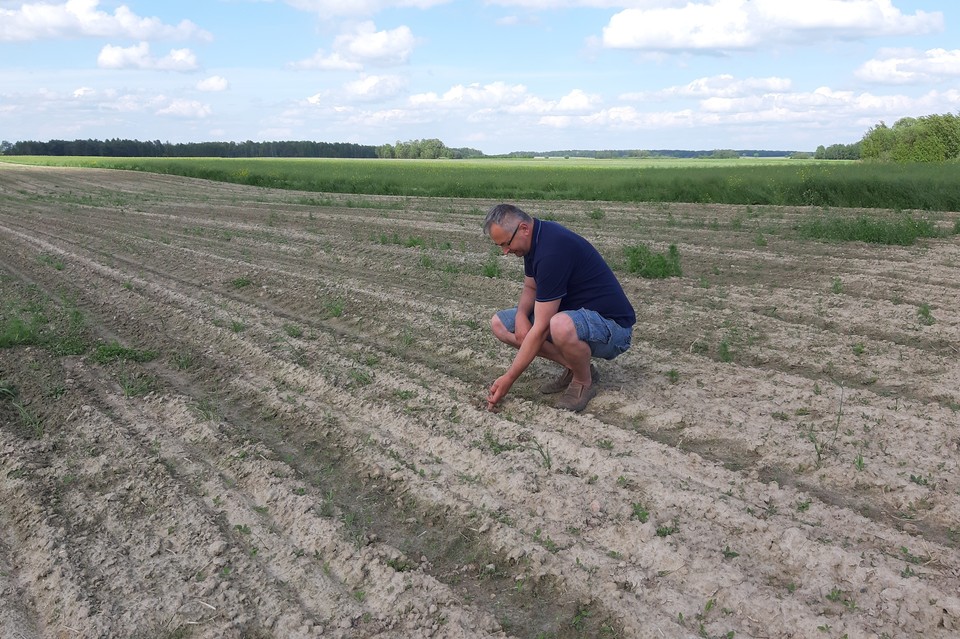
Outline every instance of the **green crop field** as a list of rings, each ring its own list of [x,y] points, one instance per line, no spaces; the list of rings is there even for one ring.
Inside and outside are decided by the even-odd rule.
[[[485,198],[505,200],[597,200],[631,202],[668,202],[870,208],[901,210],[960,211],[960,180],[956,179],[958,164],[889,164],[768,158],[743,158],[730,160],[644,159],[595,160],[578,158],[524,159],[433,160],[150,158],[16,156],[0,158],[7,162],[61,166],[93,167],[153,172],[250,185],[317,192],[412,196]]]

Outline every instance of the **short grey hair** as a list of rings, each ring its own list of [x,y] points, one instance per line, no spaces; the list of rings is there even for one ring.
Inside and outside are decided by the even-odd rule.
[[[484,233],[489,236],[491,226],[495,224],[505,229],[513,221],[517,227],[520,223],[532,224],[533,220],[531,216],[517,206],[510,204],[503,203],[494,206],[490,209],[486,216],[483,227]]]

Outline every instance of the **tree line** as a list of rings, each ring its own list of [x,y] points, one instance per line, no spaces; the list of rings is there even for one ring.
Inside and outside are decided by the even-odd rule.
[[[960,117],[953,114],[935,114],[915,118],[907,117],[897,120],[890,128],[882,121],[867,131],[859,142],[847,145],[835,144],[828,147],[819,146],[815,154],[816,159],[856,159],[899,162],[937,162],[954,161],[960,159]]]
[[[145,141],[122,139],[95,140],[91,139],[79,140],[66,140],[2,142],[0,150],[4,155],[96,156],[109,157],[212,157],[235,158],[376,158],[375,146],[347,143],[335,143],[310,141],[236,142],[165,143],[158,140]]]
[[[114,157],[213,157],[236,158],[371,158],[394,159],[455,159],[485,157],[483,152],[470,148],[449,148],[439,139],[431,138],[384,144],[379,146],[309,141],[164,143],[158,140],[144,141],[126,139],[25,141],[0,143],[0,154],[11,155],[93,156]],[[860,141],[852,144],[820,145],[812,157],[817,159],[838,160],[868,160],[902,162],[938,162],[960,160],[960,116],[952,114],[900,118],[890,128],[882,121],[868,130]],[[715,158],[789,156],[798,158],[807,154],[786,151],[744,150],[719,149],[711,151],[659,150],[575,150],[536,152],[510,152],[504,157],[590,157],[599,159],[633,157]]]
[[[440,139],[417,139],[404,142],[398,141],[394,145],[388,144],[381,145],[376,148],[376,157],[384,159],[459,159],[485,156],[481,151],[469,148],[449,148]]]

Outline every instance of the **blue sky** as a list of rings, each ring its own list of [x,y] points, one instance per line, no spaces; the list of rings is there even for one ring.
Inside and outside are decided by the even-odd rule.
[[[125,138],[168,142],[306,140],[374,145],[437,137],[450,147],[472,147],[489,154],[570,149],[749,149],[814,150],[819,145],[857,142],[871,126],[905,117],[960,112],[960,3],[946,0],[395,0],[45,0],[41,2],[0,0],[0,141]]]

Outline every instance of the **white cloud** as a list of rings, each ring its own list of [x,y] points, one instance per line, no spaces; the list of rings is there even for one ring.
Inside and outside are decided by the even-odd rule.
[[[310,58],[292,63],[288,66],[297,69],[360,71],[365,65],[384,66],[391,66],[406,64],[416,44],[416,39],[408,27],[400,26],[395,29],[377,31],[375,23],[368,21],[355,25],[351,32],[342,34],[336,37],[333,43],[333,52],[329,53],[320,49]]]
[[[410,104],[415,107],[425,107],[432,106],[445,107],[514,105],[523,101],[527,96],[527,88],[522,85],[508,85],[500,81],[481,86],[477,83],[466,85],[456,85],[441,95],[432,92],[413,95],[410,99]]]
[[[366,63],[382,65],[392,65],[405,63],[409,59],[416,42],[411,30],[405,26],[401,26],[395,29],[382,31],[377,31],[373,22],[363,22],[355,27],[354,33],[343,34],[337,37],[334,42],[334,48],[350,59]]]
[[[212,114],[212,109],[207,105],[197,101],[178,99],[173,99],[170,103],[156,111],[156,115],[167,115],[180,118],[189,119],[195,119],[206,118]]]
[[[344,87],[345,98],[349,100],[372,101],[392,97],[401,91],[406,85],[406,80],[398,76],[365,75],[357,80],[347,83]]]
[[[0,42],[27,41],[76,37],[124,37],[142,40],[195,38],[205,40],[211,39],[211,35],[189,20],[184,20],[174,26],[165,24],[157,18],[145,18],[135,15],[125,5],[121,5],[111,14],[98,10],[99,0],[68,0],[62,3],[54,4],[43,2],[26,2],[16,9],[0,9]]]
[[[111,95],[104,101],[99,104],[99,108],[126,113],[137,113],[161,108],[170,101],[164,96],[145,96],[133,94],[124,94],[122,95]]]
[[[157,58],[151,55],[150,46],[147,42],[143,42],[130,47],[121,47],[109,45],[105,45],[98,56],[97,63],[100,68],[109,69],[133,69],[178,71],[183,72],[196,70],[198,65],[195,55],[188,49],[174,49],[162,58]]]
[[[205,92],[219,92],[227,90],[229,87],[229,83],[225,77],[215,75],[204,79],[198,82],[196,85],[197,90]]]
[[[679,98],[724,97],[733,97],[761,92],[780,92],[788,90],[791,86],[791,80],[777,77],[737,79],[734,75],[722,74],[721,75],[698,78],[685,85],[670,87],[656,91],[635,93],[627,93],[619,96],[621,100],[630,101],[639,101],[653,99]]]
[[[311,69],[318,70],[341,71],[359,71],[363,69],[363,65],[358,62],[348,60],[338,53],[327,54],[324,50],[319,50],[310,58],[289,64],[290,68],[307,70]]]
[[[919,11],[912,15],[905,15],[888,0],[805,0],[801,3],[782,0],[702,0],[664,8],[630,8],[615,14],[603,30],[602,42],[605,47],[658,50],[726,50],[755,48],[765,44],[792,43],[805,43],[834,38],[851,39],[880,36],[925,34],[943,29],[943,15],[939,12],[930,13]]]
[[[79,87],[72,94],[74,98],[84,98],[92,96],[96,93],[95,90],[89,87]]]
[[[877,57],[864,63],[856,72],[857,77],[870,82],[885,84],[901,84],[934,83],[960,77],[960,49],[947,50],[939,48],[920,52],[913,49],[886,49],[880,52]]]
[[[522,8],[529,10],[547,10],[582,7],[593,8],[612,8],[619,9],[629,7],[634,8],[674,6],[684,6],[689,0],[486,0],[487,4]]]
[[[579,112],[588,110],[595,107],[602,100],[598,95],[589,95],[579,89],[575,89],[561,98],[555,105],[555,110],[567,112]]]
[[[394,8],[409,8],[426,9],[453,1],[451,0],[283,0],[286,4],[297,9],[317,14],[325,18],[331,18],[343,16],[363,16],[374,15],[384,10]]]

